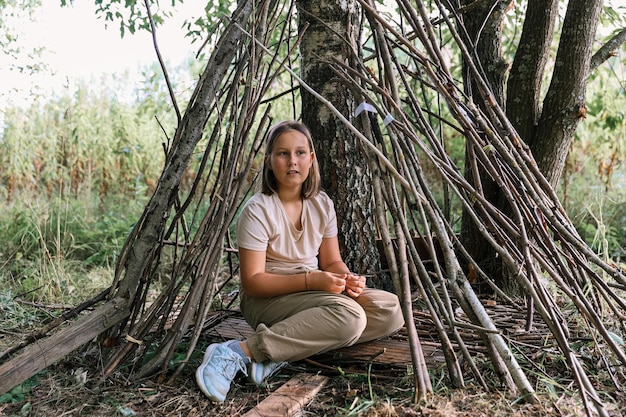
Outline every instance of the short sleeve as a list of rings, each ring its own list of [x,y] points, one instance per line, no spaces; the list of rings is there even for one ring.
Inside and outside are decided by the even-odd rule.
[[[263,219],[262,212],[256,203],[246,204],[240,214],[236,224],[236,229],[237,245],[241,248],[257,251],[266,251],[268,246],[269,238],[270,234],[268,228],[270,223]]]
[[[329,238],[337,236],[338,230],[337,219],[333,201],[324,193],[319,193],[321,194],[320,203],[324,207],[324,211],[326,216],[326,226],[323,233],[323,238]]]

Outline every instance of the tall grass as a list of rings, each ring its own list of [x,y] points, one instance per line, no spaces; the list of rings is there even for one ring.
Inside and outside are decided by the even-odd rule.
[[[79,299],[110,284],[112,267],[117,255],[133,224],[139,216],[160,175],[164,159],[162,142],[168,141],[164,132],[172,128],[174,122],[161,87],[162,79],[151,78],[135,95],[143,100],[130,101],[119,99],[115,86],[83,82],[57,96],[35,102],[27,108],[13,107],[4,109],[4,125],[0,133],[0,198],[3,207],[0,213],[0,285],[14,294],[31,300],[46,301]]]
[[[104,201],[86,196],[81,198],[72,197],[49,200],[45,197],[34,197],[20,193],[21,197],[7,203],[4,210],[0,211],[0,235],[4,241],[0,253],[0,281],[14,293],[28,299],[40,301],[65,300],[76,297],[80,298],[110,284],[110,274],[120,248],[143,209],[144,199],[130,200],[111,197]],[[92,281],[97,276],[105,276],[103,280]]]
[[[162,166],[163,152],[160,145],[163,135],[154,119],[147,115],[139,113],[131,105],[122,103],[113,98],[89,92],[84,85],[75,94],[64,96],[46,103],[35,103],[29,109],[13,108],[6,110],[5,125],[0,144],[0,162],[2,166],[0,181],[0,195],[10,202],[19,190],[45,195],[48,199],[54,199],[59,192],[77,197],[83,193],[87,195],[95,193],[103,197],[113,194],[132,195],[149,187]]]
[[[614,57],[609,60],[604,68],[594,72],[588,87],[587,114],[576,133],[575,141],[569,153],[561,185],[562,200],[582,237],[605,259],[612,259],[618,262],[625,262],[626,254],[626,104],[625,83],[626,69],[622,58]]]

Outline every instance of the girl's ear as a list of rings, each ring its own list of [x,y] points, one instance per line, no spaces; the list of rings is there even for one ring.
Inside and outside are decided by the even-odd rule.
[[[313,164],[313,162],[315,158],[315,153],[313,152],[311,152],[310,166],[314,165]]]

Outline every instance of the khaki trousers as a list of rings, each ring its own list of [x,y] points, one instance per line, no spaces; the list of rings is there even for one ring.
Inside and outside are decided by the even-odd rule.
[[[241,292],[240,308],[245,319],[256,331],[246,341],[255,361],[292,362],[335,349],[384,337],[398,330],[404,325],[404,321],[398,299],[396,295],[382,290],[366,288],[356,300],[343,294],[336,294],[320,291],[301,292],[269,298],[250,298]]]

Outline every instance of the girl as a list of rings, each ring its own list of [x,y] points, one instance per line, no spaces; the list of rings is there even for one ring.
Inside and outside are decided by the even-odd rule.
[[[263,168],[262,187],[245,205],[235,227],[239,252],[241,287],[240,309],[245,319],[257,331],[244,341],[234,340],[212,344],[206,350],[203,361],[196,373],[196,380],[202,391],[213,401],[223,402],[238,371],[242,371],[252,383],[259,384],[287,363],[317,354],[386,336],[398,330],[404,323],[397,295],[380,290],[366,288],[366,279],[349,271],[339,251],[337,222],[333,202],[320,188],[320,176],[310,132],[303,124],[295,121],[284,121],[272,127],[268,134]]]

